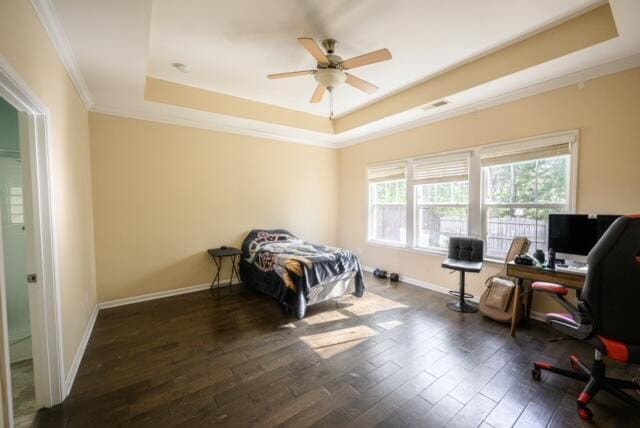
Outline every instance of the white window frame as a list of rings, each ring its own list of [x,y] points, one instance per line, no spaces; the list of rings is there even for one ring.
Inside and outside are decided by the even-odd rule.
[[[403,205],[399,203],[383,203],[375,204],[371,201],[375,196],[370,194],[369,205],[369,219],[370,217],[374,223],[375,221],[375,213],[374,206],[386,206]],[[370,241],[385,244],[401,246],[405,245],[404,243],[381,239],[376,239],[375,237],[371,236],[374,225],[370,224],[368,229],[370,237]],[[374,183],[369,183],[369,190],[374,185],[382,184],[395,183],[396,185],[396,191],[398,195],[400,194],[399,190],[400,186],[399,183],[403,180],[405,180],[405,187],[406,185],[406,178],[404,179],[396,179]],[[405,223],[405,229],[407,226]]]
[[[424,207],[427,208],[467,208],[467,236],[469,233],[469,203],[437,203],[439,202],[433,203],[418,204],[416,201],[414,212],[415,224],[416,224],[414,236],[414,248],[421,250],[443,250],[442,248],[430,246],[421,246],[418,244],[419,226],[419,210]],[[443,184],[462,183],[462,181],[458,181],[454,182],[450,182],[440,183]],[[414,192],[417,192],[417,188],[422,184],[414,184]]]
[[[407,190],[413,195],[413,202],[410,208],[413,225],[411,235],[413,239],[411,243],[411,248],[420,251],[432,251],[439,252],[447,250],[439,247],[423,246],[418,246],[418,241],[419,227],[418,223],[419,215],[419,208],[423,206],[436,207],[440,208],[449,207],[467,208],[467,234],[469,234],[470,226],[470,194],[467,199],[467,203],[438,203],[418,205],[417,189],[422,183],[414,183],[412,174],[411,183],[407,183],[408,187],[410,184],[412,188]],[[414,166],[414,162],[427,162],[436,164],[465,159],[469,162],[469,167],[467,183],[470,187],[471,171],[471,160],[472,152],[468,150],[458,152],[419,158],[420,159],[412,159],[411,164],[411,173],[413,174]],[[460,180],[442,183],[448,183],[461,182]]]
[[[7,187],[9,214],[9,220],[10,224],[17,225],[24,225],[24,201],[23,186],[12,185]],[[20,207],[20,213],[14,213],[14,207]],[[14,193],[14,189],[18,189],[20,190],[19,194]],[[14,200],[19,198],[20,202],[14,202]]]
[[[520,209],[554,209],[567,214],[570,210],[570,198],[564,203],[546,203],[542,202],[528,203],[508,202],[510,203],[493,203],[482,201],[482,238],[485,242],[485,252],[488,257],[497,258],[501,255],[489,253],[487,244],[488,238],[488,212],[491,208]],[[482,174],[482,188],[483,192],[487,191],[488,181],[488,169],[483,169]],[[567,190],[571,196],[570,183],[570,172],[571,156],[569,153],[568,157],[569,167],[566,172],[567,178]],[[511,174],[513,179],[513,166],[517,163],[509,163],[503,165],[510,165],[512,169]],[[535,242],[532,242],[531,251],[538,247]],[[513,197],[513,188],[512,195]]]
[[[405,169],[405,190],[407,192],[406,197],[406,207],[414,202],[409,200],[409,193],[406,188],[409,182],[410,167],[411,167],[409,160],[401,160],[399,161],[395,161],[379,163],[368,166],[365,170],[366,192],[367,197],[365,202],[367,215],[366,224],[366,233],[367,243],[375,245],[386,246],[398,248],[405,248],[410,243],[407,241],[409,234],[408,232],[413,226],[412,222],[408,216],[406,217],[405,234],[406,232],[405,243],[379,239],[375,239],[372,235],[371,221],[373,221],[373,211],[372,196],[370,190],[372,184],[369,180],[369,170],[378,166],[393,165],[398,165],[403,164]],[[400,179],[396,179],[394,180],[387,180],[390,181],[400,181]]]
[[[439,153],[426,156],[435,158],[470,152],[468,216],[468,235],[475,238],[486,239],[486,214],[489,204],[484,204],[484,180],[481,162],[481,153],[485,153],[493,148],[497,150],[505,146],[511,146],[523,149],[535,149],[569,142],[569,162],[568,173],[569,193],[568,204],[559,204],[565,207],[568,213],[576,213],[578,165],[579,131],[576,129],[483,145],[470,148]],[[415,243],[417,234],[416,221],[417,212],[415,192],[415,186],[413,182],[413,162],[419,159],[424,159],[424,156],[370,165],[365,170],[373,166],[391,163],[406,162],[406,198],[407,204],[406,245],[371,239],[370,232],[371,210],[368,177],[365,173],[366,196],[365,200],[367,217],[365,224],[365,234],[368,245],[388,247],[411,252],[437,254],[446,254],[446,250],[435,248],[416,247]],[[489,261],[502,261],[495,258],[485,257]],[[531,204],[537,208],[541,204]]]

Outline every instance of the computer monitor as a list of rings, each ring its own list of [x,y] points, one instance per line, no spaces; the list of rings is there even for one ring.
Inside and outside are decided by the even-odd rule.
[[[548,226],[548,247],[556,252],[556,257],[569,259],[580,262],[586,262],[586,256],[600,238],[606,231],[611,224],[620,216],[616,215],[599,215],[573,214],[550,214]]]
[[[596,219],[597,221],[597,228],[598,240],[603,236],[606,231],[620,215],[598,215]]]

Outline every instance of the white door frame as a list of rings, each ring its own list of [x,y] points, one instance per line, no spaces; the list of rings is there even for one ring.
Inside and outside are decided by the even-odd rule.
[[[35,251],[33,263],[37,277],[37,283],[29,285],[32,338],[36,403],[40,407],[50,407],[61,402],[64,398],[64,374],[60,301],[58,281],[59,276],[56,255],[56,238],[55,234],[50,155],[50,144],[51,126],[49,110],[40,100],[2,55],[0,55],[0,96],[17,109],[21,113],[20,132],[26,136],[26,153],[22,153],[23,166],[29,173],[24,186],[30,181],[32,213],[33,236]],[[4,361],[3,370],[6,382],[1,383],[5,406],[2,413],[12,427],[12,403],[10,389],[9,362],[9,351],[4,298],[0,308],[2,327],[5,334],[0,334],[4,339],[0,346],[4,358],[0,358],[0,362]],[[4,293],[4,274],[0,280],[0,292]]]

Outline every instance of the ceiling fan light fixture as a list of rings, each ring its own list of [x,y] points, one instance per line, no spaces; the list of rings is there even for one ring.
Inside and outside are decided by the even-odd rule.
[[[325,69],[321,69],[316,72],[314,76],[315,80],[321,85],[330,90],[335,88],[346,81],[346,74],[341,70],[333,68],[327,68]]]
[[[317,84],[310,101],[312,103],[320,103],[324,96],[325,92],[329,92],[330,113],[329,118],[333,118],[333,89],[344,83],[368,94],[376,92],[379,88],[371,83],[344,71],[392,59],[391,54],[388,49],[381,49],[343,61],[341,57],[334,54],[338,42],[334,39],[326,39],[321,42],[326,54],[313,38],[307,37],[298,37],[298,41],[316,61],[317,66],[316,70],[306,70],[272,74],[267,75],[267,79],[278,79],[313,74]]]

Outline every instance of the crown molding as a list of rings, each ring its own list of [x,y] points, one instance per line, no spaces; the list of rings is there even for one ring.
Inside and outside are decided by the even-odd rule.
[[[141,120],[208,130],[217,132],[247,136],[275,141],[316,146],[327,148],[336,148],[335,143],[302,138],[290,137],[270,132],[243,127],[223,125],[207,121],[188,119],[180,117],[161,114],[154,112],[147,112],[124,109],[106,106],[94,105],[88,110],[91,112],[108,115]]]
[[[504,104],[583,82],[640,66],[640,53],[632,56],[620,59],[556,78],[545,81],[526,87],[518,89],[464,106],[395,126],[351,139],[347,139],[338,143],[334,146],[338,149],[359,144],[386,136],[428,125],[433,123]]]
[[[30,0],[57,53],[76,89],[83,103],[88,111],[93,105],[93,99],[86,83],[81,73],[69,42],[55,13],[55,10],[50,0]]]
[[[427,125],[466,114],[512,102],[522,99],[583,82],[640,66],[640,53],[563,76],[538,83],[533,85],[508,92],[501,95],[443,112],[384,129],[370,132],[357,137],[341,139],[339,134],[334,137],[333,141],[320,141],[316,139],[292,137],[277,133],[258,130],[254,128],[223,125],[207,121],[189,119],[155,112],[130,110],[107,106],[95,105],[88,110],[92,112],[115,116],[196,128],[225,133],[235,134],[290,143],[310,145],[327,148],[340,149]]]
[[[366,126],[354,129],[355,136],[349,136],[350,132],[334,135],[324,139],[312,135],[292,136],[286,129],[278,130],[265,130],[261,123],[249,123],[242,125],[232,125],[216,123],[212,120],[190,119],[156,111],[145,111],[101,105],[96,105],[81,72],[70,44],[57,17],[54,5],[51,0],[30,0],[53,45],[87,110],[98,113],[210,130],[218,132],[236,134],[278,141],[339,149],[430,124],[458,116],[489,108],[613,73],[640,66],[640,55],[635,55],[546,81],[462,106],[395,125],[384,125],[385,118],[377,122],[378,129],[367,131]],[[607,2],[603,0],[591,6],[594,8]]]
[[[556,20],[550,21],[538,28],[529,32],[521,34],[507,41],[496,44],[490,47],[485,51],[481,53],[472,55],[462,59],[456,63],[435,71],[416,80],[387,93],[383,96],[371,99],[357,106],[341,112],[332,116],[336,120],[342,118],[359,110],[370,106],[407,90],[466,65],[481,58],[499,51],[566,22],[592,11],[608,3],[609,0],[597,0],[596,2],[582,9],[575,11]]]

